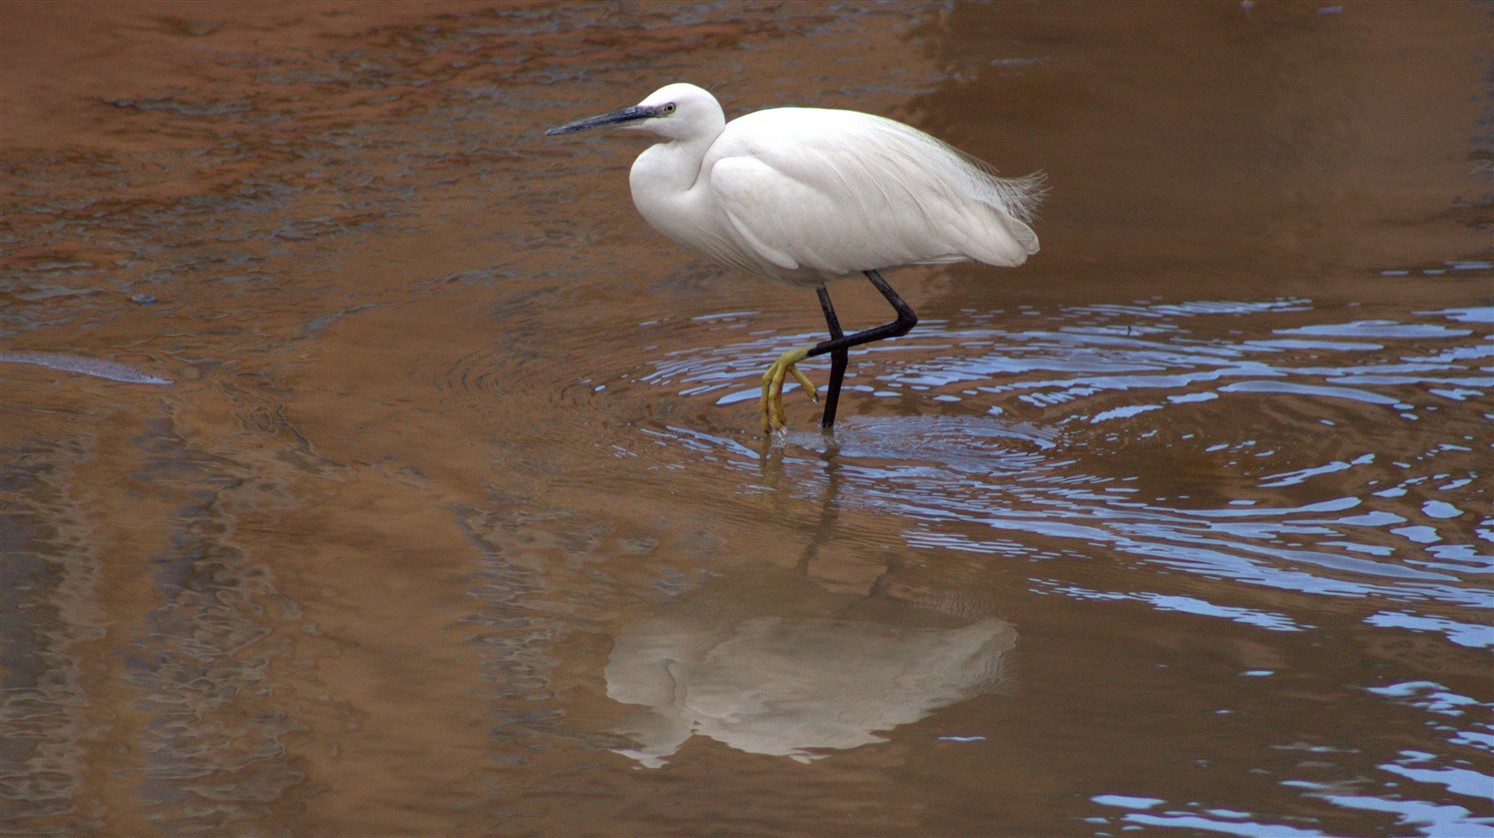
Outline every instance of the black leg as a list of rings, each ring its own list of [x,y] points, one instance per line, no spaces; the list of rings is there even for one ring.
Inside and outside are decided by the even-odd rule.
[[[897,313],[897,320],[847,336],[842,333],[826,292],[822,286],[818,291],[831,333],[831,339],[820,343],[809,350],[806,358],[830,353],[832,357],[831,381],[821,428],[828,429],[833,426],[840,387],[850,347],[907,334],[918,322],[915,312],[887,283],[876,270],[864,271],[867,278],[892,306]]]
[[[907,334],[918,322],[917,316],[911,308],[886,282],[876,270],[864,271],[866,276],[897,312],[897,320],[870,329],[821,342],[809,350],[806,357],[813,357],[880,340]]]
[[[836,416],[839,396],[844,376],[848,363],[848,349],[843,347],[831,352],[832,359],[830,375],[821,427],[828,430],[833,427]],[[839,339],[844,336],[827,289],[822,285],[817,291],[830,335],[832,340]]]

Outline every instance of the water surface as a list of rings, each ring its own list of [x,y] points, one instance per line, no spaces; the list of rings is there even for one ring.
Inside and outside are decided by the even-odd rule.
[[[682,5],[290,4],[152,3],[78,8],[43,3],[2,6],[4,224],[0,239],[0,830],[23,834],[397,834],[528,833],[1097,834],[1166,827],[1202,834],[1494,834],[1493,520],[1494,258],[1489,249],[1489,10],[1465,4]],[[714,89],[730,114],[774,104],[856,107],[918,124],[1015,175],[1043,168],[1054,191],[1037,225],[1044,251],[1021,269],[907,269],[889,277],[923,318],[912,335],[854,353],[835,436],[818,434],[813,404],[789,392],[791,433],[772,444],[757,433],[756,377],[780,350],[821,338],[814,296],[692,261],[636,218],[625,185],[636,136],[543,137],[543,128],[624,105],[676,79]],[[859,328],[889,316],[875,293],[850,281],[832,288],[844,322]]]

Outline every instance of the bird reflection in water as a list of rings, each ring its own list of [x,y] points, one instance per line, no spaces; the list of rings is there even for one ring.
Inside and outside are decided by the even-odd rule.
[[[827,455],[831,475],[818,528],[798,567],[740,567],[723,573],[626,624],[616,635],[605,671],[608,698],[639,707],[618,731],[634,743],[618,751],[649,767],[660,767],[693,735],[700,734],[742,751],[811,761],[830,752],[886,741],[881,733],[918,721],[936,710],[1005,686],[1007,659],[1017,640],[1014,628],[984,608],[951,596],[909,602],[887,595],[885,573],[867,594],[829,591],[807,576],[808,564],[821,548],[834,520],[834,453]]]

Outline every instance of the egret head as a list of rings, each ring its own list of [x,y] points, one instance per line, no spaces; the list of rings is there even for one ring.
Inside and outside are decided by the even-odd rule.
[[[674,83],[659,89],[636,105],[598,116],[581,119],[547,130],[546,134],[551,136],[606,126],[613,126],[648,131],[675,140],[705,135],[713,137],[724,127],[724,114],[718,102],[708,91],[689,83]]]

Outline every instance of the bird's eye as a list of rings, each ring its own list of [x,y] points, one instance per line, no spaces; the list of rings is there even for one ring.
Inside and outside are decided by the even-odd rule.
[[[666,114],[673,113],[676,109],[676,104],[671,102],[663,106],[662,112]]]

